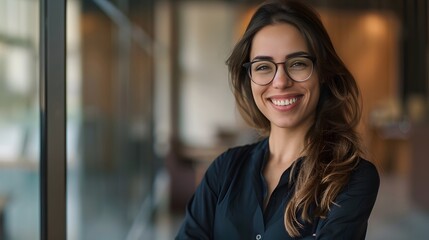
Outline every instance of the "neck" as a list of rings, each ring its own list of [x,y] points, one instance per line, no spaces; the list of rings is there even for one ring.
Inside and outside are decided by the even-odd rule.
[[[280,129],[272,128],[269,139],[270,160],[278,163],[289,164],[293,163],[297,158],[303,155],[303,151],[305,146],[305,132],[301,131],[292,131],[289,129]]]

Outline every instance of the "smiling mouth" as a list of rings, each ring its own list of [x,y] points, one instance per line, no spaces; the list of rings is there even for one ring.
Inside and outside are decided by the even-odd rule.
[[[277,100],[279,99],[271,99],[271,101],[274,105],[279,106],[288,106],[293,104],[298,101],[299,98],[297,97],[294,98],[286,99]]]

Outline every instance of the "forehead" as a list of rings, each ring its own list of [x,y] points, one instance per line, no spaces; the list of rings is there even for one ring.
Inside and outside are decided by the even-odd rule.
[[[277,24],[271,25],[266,26],[257,32],[254,37],[252,41],[250,52],[250,61],[256,57],[260,56],[269,57],[280,60],[285,59],[289,55],[296,52],[308,52],[308,50],[306,42],[300,31],[294,26],[290,24],[286,23],[281,23]]]

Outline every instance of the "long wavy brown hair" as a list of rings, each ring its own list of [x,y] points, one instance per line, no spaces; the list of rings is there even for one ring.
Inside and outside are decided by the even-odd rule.
[[[300,167],[296,179],[292,179],[295,185],[295,191],[285,210],[284,221],[288,234],[295,237],[300,236],[300,231],[305,221],[310,223],[317,217],[325,218],[336,197],[348,181],[351,173],[358,163],[361,150],[359,138],[356,129],[361,113],[361,101],[358,87],[354,78],[337,54],[325,28],[315,10],[302,2],[282,0],[264,2],[255,12],[245,32],[234,48],[231,55],[227,60],[232,88],[238,109],[246,122],[266,135],[270,133],[270,122],[259,110],[254,101],[251,88],[251,82],[243,64],[251,60],[249,56],[253,38],[256,33],[266,26],[281,23],[291,24],[299,30],[304,38],[310,52],[316,59],[315,67],[318,74],[321,87],[321,93],[316,112],[315,121],[306,134],[305,158]],[[295,164],[291,167],[294,172],[298,169]]]

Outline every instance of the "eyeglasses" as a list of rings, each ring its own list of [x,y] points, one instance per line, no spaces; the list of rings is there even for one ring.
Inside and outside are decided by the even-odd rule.
[[[307,55],[303,55],[290,58],[283,62],[276,63],[271,60],[257,60],[243,64],[247,71],[250,78],[254,83],[262,86],[270,84],[273,80],[277,72],[279,64],[283,64],[284,69],[289,78],[297,82],[303,82],[309,79],[312,75],[314,66],[315,58],[311,56]]]

